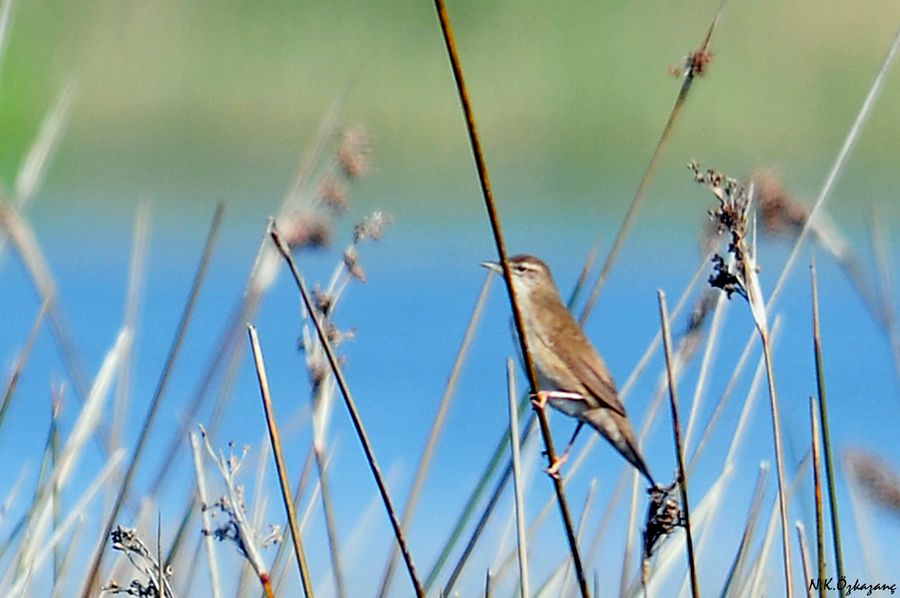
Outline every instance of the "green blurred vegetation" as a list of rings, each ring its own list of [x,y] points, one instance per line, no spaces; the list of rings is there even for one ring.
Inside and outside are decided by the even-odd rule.
[[[146,197],[172,202],[190,200],[278,201],[327,107],[343,95],[345,118],[369,127],[376,144],[378,170],[367,191],[413,207],[476,190],[462,119],[432,4],[426,1],[360,2],[173,2],[17,0],[0,79],[0,175],[9,186],[23,155],[66,80],[75,77],[78,87],[68,130],[43,192],[49,202],[74,198],[101,202]],[[449,6],[494,178],[501,196],[581,201],[601,197],[617,206],[627,203],[671,108],[679,81],[667,71],[699,44],[718,2],[451,2]],[[714,38],[711,72],[696,86],[654,190],[657,197],[680,196],[693,187],[681,167],[690,157],[738,174],[757,166],[774,166],[802,197],[814,195],[853,118],[900,20],[897,0],[816,2],[732,1]],[[900,76],[893,74],[843,184],[858,198],[891,199],[898,182],[896,160],[900,121]]]

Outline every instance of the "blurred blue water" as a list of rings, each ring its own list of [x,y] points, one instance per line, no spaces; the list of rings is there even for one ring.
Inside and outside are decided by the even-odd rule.
[[[395,501],[402,505],[485,271],[477,263],[497,255],[477,202],[454,219],[398,214],[383,240],[360,248],[368,283],[351,285],[336,314],[337,325],[355,331],[355,338],[343,346],[348,380],[383,468],[388,472]],[[463,374],[410,536],[419,567],[426,571],[507,422],[504,361],[512,351],[506,297],[498,278]],[[896,432],[900,403],[888,343],[840,269],[818,251],[825,358],[834,440],[839,454],[853,446],[879,453],[896,468],[900,462]],[[656,213],[635,228],[586,328],[621,386],[659,328],[656,289],[665,289],[672,307],[700,264],[693,215]],[[131,217],[127,210],[80,217],[38,210],[33,221],[60,290],[61,304],[90,379],[121,327],[128,271]],[[265,224],[265,213],[241,207],[229,215],[138,480],[141,490],[155,473],[240,296]],[[180,315],[202,247],[211,212],[181,216],[157,212],[151,234],[148,277],[137,340],[133,398],[124,435],[127,447],[134,442]],[[309,443],[308,378],[297,342],[300,333],[298,295],[284,272],[252,321],[259,327],[278,416],[287,431],[287,458],[292,471],[299,472]],[[808,396],[815,394],[808,267],[811,251],[805,248],[775,313],[784,320],[774,356],[790,476],[809,443]],[[351,591],[368,594],[379,578],[389,540],[387,522],[379,506],[366,510],[376,492],[343,405],[336,405],[332,428],[334,455],[331,480],[341,539],[350,540],[359,520],[372,525],[371,536],[355,543],[347,564]],[[67,375],[45,324],[0,435],[0,451],[9,461],[0,471],[0,488],[10,489],[24,467],[26,484],[0,528],[4,535],[24,509],[36,477],[49,418],[50,383]],[[536,253],[549,263],[564,294],[571,288],[596,235],[604,239],[603,257],[614,234],[617,214],[597,223],[576,213],[556,212],[549,201],[505,206],[511,214],[505,222],[510,251]],[[760,460],[773,461],[768,401],[763,384],[730,489],[713,533],[715,549],[706,548],[701,574],[709,588],[717,588],[736,549]],[[8,368],[23,343],[40,304],[17,257],[7,250],[2,266],[0,355]],[[253,368],[246,355],[215,444],[231,440],[254,447],[244,473],[252,489],[257,449],[267,440]],[[705,423],[753,329],[746,306],[737,300],[730,303],[699,422]],[[846,483],[839,483],[848,571],[857,576],[895,574],[889,555],[898,548],[898,523],[873,510],[882,571],[865,571]],[[694,477],[691,493],[702,497],[719,474],[759,354],[755,343],[750,364]],[[596,505],[605,505],[623,465],[620,458],[602,442],[568,486],[573,509],[579,512],[593,477],[598,480]],[[172,533],[194,476],[185,444],[159,503],[165,538]],[[621,507],[598,559],[587,566],[618,584],[627,511]],[[663,479],[675,468],[667,410],[644,444],[650,466]],[[555,511],[534,550],[534,575],[545,574],[566,552]],[[339,259],[350,226],[344,223],[331,250],[297,256],[308,281],[325,281]],[[634,422],[642,422],[663,360],[659,350],[626,403]],[[761,244],[762,283],[768,293],[787,255],[787,242]],[[327,571],[329,563],[318,506],[307,543],[313,570]],[[791,519],[803,519],[811,541],[814,525],[808,469],[791,508]],[[477,552],[470,578],[460,587],[465,596],[476,590],[500,540],[496,536]],[[92,444],[65,499],[76,498],[103,462],[99,450]],[[535,516],[551,489],[537,472],[528,495],[529,516]],[[680,390],[685,413],[694,390],[699,356],[686,372]],[[69,388],[61,420],[65,435],[77,415],[79,404]],[[572,424],[556,413],[550,417],[558,444],[569,434]],[[280,510],[269,472],[269,521],[280,522]],[[778,588],[780,541],[776,537],[772,553],[773,587]],[[396,595],[407,595],[406,575],[400,570],[393,585]],[[850,231],[855,246],[868,257],[865,235]],[[99,512],[96,499],[84,527],[94,530]],[[769,477],[767,501],[774,497],[774,467]],[[313,580],[329,590],[327,574]],[[513,507],[508,499],[501,508],[505,518]],[[676,332],[684,329],[684,316],[675,323]],[[209,423],[208,408],[198,422]],[[94,543],[96,531],[83,536]]]

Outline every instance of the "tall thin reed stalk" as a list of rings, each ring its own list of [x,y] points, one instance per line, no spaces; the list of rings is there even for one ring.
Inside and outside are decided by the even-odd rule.
[[[813,329],[813,344],[817,383],[819,422],[821,427],[822,445],[824,453],[826,480],[829,498],[829,507],[832,537],[832,543],[838,579],[844,576],[843,552],[841,541],[840,521],[836,489],[836,480],[829,419],[822,350],[817,271],[813,261],[811,268],[812,307]]]
[[[811,570],[809,550],[805,532],[805,527],[801,521],[796,521],[795,526],[798,539],[805,590],[807,598],[813,598],[812,586],[809,582],[813,579]],[[820,595],[824,595],[824,587],[820,580]]]
[[[721,598],[727,598],[735,594],[731,589],[740,585],[740,581],[752,541],[765,492],[769,464],[763,461],[760,465],[749,511],[737,552],[730,568],[720,595]]]
[[[527,539],[523,493],[524,489],[520,460],[519,431],[518,426],[519,422],[514,362],[510,357],[507,361],[507,378],[509,413],[509,437],[513,467],[514,499],[517,540],[517,547],[519,570],[519,593],[521,598],[529,598],[530,594],[529,575],[528,576]]]
[[[267,374],[256,328],[251,324],[247,324],[248,331],[264,409],[266,421],[276,465],[281,492],[293,542],[295,556],[305,596],[309,598],[313,597],[309,571],[303,547],[301,534],[299,530],[281,445],[280,435],[272,404],[269,390]]]
[[[414,479],[401,519],[402,527],[408,530],[440,436],[467,356],[489,294],[493,273],[488,272],[478,296],[467,326],[451,372],[446,385],[421,458]],[[383,598],[389,591],[397,559],[397,547],[392,547],[388,563],[382,578],[378,595]],[[426,591],[429,584],[426,580]]]
[[[641,208],[653,177],[671,137],[686,100],[696,77],[704,74],[711,58],[709,48],[713,33],[723,13],[728,0],[721,0],[717,10],[698,49],[687,57],[682,77],[682,83],[671,111],[648,164],[644,172],[611,247],[610,251],[592,288],[591,293],[579,317],[579,321],[583,326],[590,316],[602,289]]]
[[[116,524],[116,520],[125,501],[138,465],[154,422],[157,416],[175,364],[179,356],[204,282],[215,245],[218,238],[224,213],[224,204],[219,203],[215,211],[196,273],[178,326],[152,397],[132,456],[128,465],[112,508],[106,517],[99,543],[91,559],[81,598],[88,598],[95,594],[103,561],[107,539]]]
[[[813,481],[816,529],[817,573],[820,581],[819,588],[820,598],[825,598],[825,586],[820,582],[826,578],[825,565],[824,526],[822,483],[821,478],[821,461],[819,431],[815,398],[810,397],[810,414],[813,475]],[[806,579],[812,579],[807,574]]]
[[[474,113],[469,97],[447,10],[443,0],[435,0],[435,6],[464,114],[469,138],[486,209],[508,293],[511,308],[526,369],[532,396],[539,391],[538,379],[524,331],[523,318],[514,289],[498,212],[494,200],[488,171],[475,121]],[[579,552],[578,544],[562,482],[558,476],[551,476],[576,573],[580,591],[583,598],[590,597],[584,569]],[[545,409],[536,409],[548,462],[552,464],[557,458]]]
[[[205,473],[199,439],[196,432],[192,432],[190,438],[197,485],[198,498],[201,505],[201,516],[204,530],[212,530],[212,522],[209,511],[206,507],[209,503],[208,494],[205,479]],[[210,590],[213,598],[221,598],[221,577],[215,553],[213,538],[211,534],[203,534],[203,543],[206,548],[210,581]],[[191,576],[197,568],[191,567]]]
[[[314,324],[317,334],[338,387],[341,393],[379,491],[407,568],[412,585],[417,596],[424,597],[424,591],[418,578],[412,556],[398,517],[360,415],[357,409],[341,367],[332,347],[328,335],[324,329],[319,312],[315,306],[289,249],[272,221],[270,225],[270,234],[278,250],[287,263],[295,282],[306,310]]]
[[[678,400],[675,367],[672,352],[672,343],[668,317],[668,311],[665,292],[658,290],[658,298],[666,363],[673,431],[678,469],[678,483],[680,488],[686,540],[688,564],[689,568],[692,594],[693,598],[699,598],[699,586],[697,578],[692,531],[691,527],[686,470],[685,466],[678,409]]]
[[[20,354],[16,359],[9,379],[5,387],[2,400],[0,400],[0,428],[1,430],[7,412],[18,385],[23,370],[31,355],[32,350],[47,312],[48,306],[48,302],[44,300],[33,322],[24,346]]]

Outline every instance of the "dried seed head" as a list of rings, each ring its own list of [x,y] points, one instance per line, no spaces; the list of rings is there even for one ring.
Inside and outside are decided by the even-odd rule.
[[[334,296],[326,292],[317,284],[313,289],[313,297],[316,308],[323,316],[328,316],[334,303]]]
[[[342,133],[338,149],[338,161],[346,176],[350,179],[358,178],[367,174],[371,167],[371,140],[367,132],[359,127],[347,127]]]
[[[343,183],[339,181],[333,172],[329,171],[323,175],[320,181],[317,194],[320,200],[333,211],[337,213],[342,212],[347,210],[349,206],[349,198],[347,186]]]
[[[392,217],[380,211],[375,211],[360,222],[354,227],[353,243],[357,244],[366,239],[371,239],[376,241],[380,240],[387,226],[392,223]]]
[[[294,212],[291,216],[279,218],[278,227],[282,237],[291,249],[302,249],[306,248],[317,249],[328,246],[331,242],[333,234],[332,223],[325,213],[320,210],[308,209],[304,209]]]
[[[667,487],[658,486],[648,489],[649,500],[643,535],[643,556],[645,561],[651,558],[660,540],[674,531],[676,527],[683,525],[683,515],[678,501],[670,496],[677,484],[673,484]]]
[[[797,200],[786,191],[781,182],[772,172],[764,171],[758,171],[751,174],[750,178],[756,191],[757,207],[764,229],[771,234],[776,235],[799,232],[804,225],[809,215],[809,208]]]
[[[343,255],[344,263],[347,270],[350,275],[361,282],[366,282],[366,277],[365,272],[359,263],[358,253],[357,252],[354,245],[350,245],[345,251]]]
[[[736,292],[749,301],[748,288],[750,276],[755,276],[756,265],[748,247],[748,221],[752,184],[750,190],[737,180],[712,169],[702,172],[697,161],[693,161],[687,166],[692,172],[695,181],[707,187],[718,200],[718,205],[708,212],[719,234],[726,233],[731,237],[726,251],[732,254],[734,261],[733,265],[720,254],[713,255],[713,272],[708,281],[712,287],[724,290],[729,298]]]
[[[881,459],[874,455],[860,451],[854,449],[845,456],[851,473],[856,482],[866,490],[867,494],[872,501],[900,517],[900,476],[895,472]]]

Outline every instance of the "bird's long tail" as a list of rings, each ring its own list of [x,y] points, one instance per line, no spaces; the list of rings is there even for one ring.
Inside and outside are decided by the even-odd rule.
[[[602,408],[596,408],[582,412],[581,418],[603,435],[654,487],[656,484],[643,457],[631,424],[627,418],[610,409]]]

